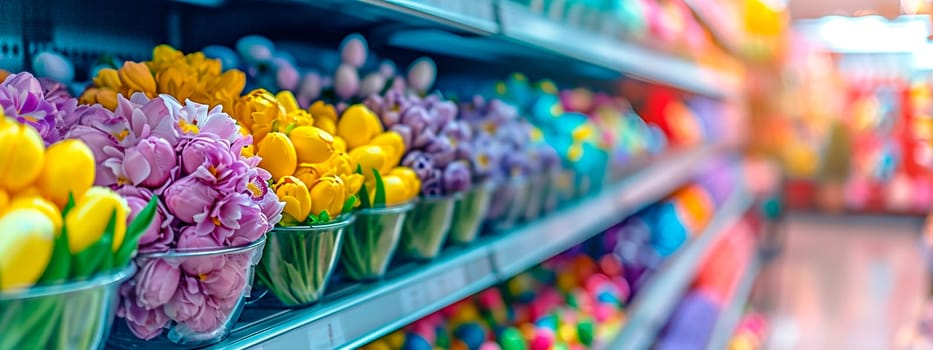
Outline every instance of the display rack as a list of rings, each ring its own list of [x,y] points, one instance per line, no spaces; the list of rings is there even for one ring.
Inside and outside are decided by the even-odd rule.
[[[693,280],[700,266],[700,262],[728,229],[736,224],[749,209],[753,201],[751,195],[741,186],[736,186],[737,188],[721,208],[717,212],[701,235],[672,256],[641,289],[628,308],[626,325],[606,349],[649,349],[659,333],[668,321],[671,313]]]
[[[314,349],[345,349],[356,348],[452,303],[505,280],[543,260],[592,237],[640,209],[657,201],[689,181],[706,162],[721,152],[721,147],[708,146],[678,153],[636,171],[623,182],[535,222],[499,236],[486,237],[465,248],[454,248],[436,260],[423,265],[406,266],[379,283],[346,287],[334,293],[319,305],[305,309],[247,310],[231,336],[223,342],[211,347],[217,349],[243,349],[286,348],[295,350]],[[707,250],[709,243],[704,238],[689,246],[687,250]],[[688,252],[677,256],[700,254]],[[731,213],[728,205],[723,212]]]
[[[751,260],[744,272],[732,298],[722,311],[714,327],[707,349],[714,350],[725,349],[735,330],[742,318],[744,310],[750,295],[760,268],[762,263],[756,254]]]

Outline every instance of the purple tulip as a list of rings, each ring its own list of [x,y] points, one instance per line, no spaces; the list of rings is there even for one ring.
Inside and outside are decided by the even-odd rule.
[[[426,147],[436,140],[437,138],[436,134],[432,131],[428,129],[425,129],[420,132],[415,134],[414,138],[412,142],[412,148],[417,149],[421,149]]]
[[[122,95],[118,95],[117,107],[113,113],[114,117],[120,122],[109,128],[103,128],[95,126],[112,135],[116,136],[124,147],[133,146],[140,138],[155,137],[164,139],[175,148],[180,136],[176,128],[176,119],[170,117],[168,106],[161,98],[149,99],[144,93],[135,93],[128,99]],[[88,122],[82,123],[89,126]]]
[[[96,185],[106,186],[116,184],[116,178],[111,173],[109,178],[107,178],[104,169],[101,169],[104,161],[109,157],[104,151],[109,148],[115,150],[118,146],[115,138],[108,134],[98,129],[89,126],[77,125],[66,134],[65,138],[79,139],[88,145],[94,155],[95,161],[98,165],[95,182]]]
[[[192,319],[198,316],[206,306],[207,297],[202,290],[198,277],[192,276],[183,276],[173,296],[168,303],[164,304],[164,312],[168,317],[177,322],[184,322]]]
[[[69,92],[67,86],[55,80],[47,78],[38,78],[39,82],[46,100],[54,106],[57,111],[55,125],[59,135],[65,135],[77,121],[77,115],[74,113],[77,107],[77,100]]]
[[[226,257],[222,255],[212,255],[210,256],[188,257],[181,260],[181,266],[185,273],[195,276],[207,274],[222,268],[226,262]],[[177,248],[180,250],[204,249],[222,246],[222,244],[217,242],[212,236],[198,234],[192,225],[183,229],[179,235],[177,241]]]
[[[435,170],[433,159],[429,155],[419,151],[410,151],[404,158],[402,162],[403,165],[410,168],[414,171],[423,182],[430,177],[432,172]]]
[[[56,119],[60,119],[56,107],[46,100],[39,82],[31,73],[19,73],[8,76],[0,85],[0,106],[7,116],[15,119],[19,122],[32,126],[37,130],[47,145],[59,141],[61,137],[56,126]]]
[[[254,205],[241,206],[241,210],[240,217],[238,221],[239,228],[234,233],[227,241],[230,246],[239,246],[251,243],[259,239],[267,232],[271,229],[273,225],[262,212],[261,208]]]
[[[179,267],[159,258],[144,260],[140,270],[135,277],[137,301],[139,305],[148,309],[153,309],[161,306],[169,302],[178,286],[181,273]]]
[[[209,106],[197,103],[187,100],[183,105],[173,97],[169,95],[160,95],[160,98],[164,103],[172,120],[176,121],[176,125],[184,123],[198,127],[198,135],[205,136],[208,134],[213,135],[232,144],[240,137],[239,129],[234,119],[222,111],[222,106],[218,105],[213,108],[209,108]],[[179,128],[179,133],[184,132]],[[133,94],[135,98],[139,94]]]
[[[409,126],[402,124],[394,124],[390,129],[390,131],[393,131],[399,134],[402,138],[405,145],[407,149],[412,147],[413,138],[413,134],[412,130]]]
[[[419,106],[415,106],[404,111],[401,117],[401,123],[407,125],[412,129],[413,135],[419,135],[426,130],[430,121],[430,116],[426,110]]]
[[[444,169],[442,183],[442,188],[446,195],[466,191],[471,185],[471,177],[470,172],[467,166],[464,162],[453,162]]]
[[[159,138],[151,137],[142,140],[135,146],[127,149],[122,164],[123,168],[122,171],[133,185],[140,185],[151,188],[158,188],[164,185],[169,179],[177,161],[175,152],[171,145],[166,140]]]
[[[185,173],[215,187],[222,192],[231,192],[238,188],[242,189],[246,187],[247,177],[249,166],[241,161],[231,150],[231,146],[226,141],[213,139],[208,136],[200,135],[180,144],[182,151],[181,166]]]
[[[251,267],[229,262],[221,268],[202,276],[201,281],[204,293],[209,296],[222,299],[227,299],[241,296],[247,284],[247,278],[246,276],[247,270]]]
[[[173,218],[169,213],[161,199],[158,204],[156,213],[151,224],[139,239],[139,253],[163,251],[168,249],[175,239],[172,226]],[[153,194],[149,189],[132,186],[124,186],[118,190],[118,194],[125,197],[131,210],[127,221],[131,223],[147,204]]]
[[[457,105],[450,101],[442,101],[432,106],[430,110],[432,124],[435,128],[437,132],[443,127],[455,119],[457,115]]]
[[[450,139],[446,137],[436,137],[423,149],[426,153],[430,154],[434,162],[434,166],[438,168],[444,168],[454,160],[456,151],[452,144]]]
[[[193,215],[193,219],[196,224],[195,229],[198,235],[205,235],[209,234],[214,240],[220,244],[227,245],[233,237],[241,228],[241,220],[245,214],[252,215],[257,215],[261,214],[259,207],[253,203],[248,195],[241,193],[229,193],[223,198],[216,202],[210,210]],[[257,234],[252,231],[262,228],[262,226],[257,227],[252,227],[244,231],[246,235],[259,237],[264,231]]]
[[[428,197],[435,197],[444,195],[443,183],[442,184],[443,176],[441,170],[432,168],[428,173],[426,177],[421,178],[422,181],[421,192],[422,195]]]
[[[208,185],[191,176],[187,176],[179,179],[166,188],[163,194],[166,205],[171,213],[180,220],[189,224],[196,224],[195,216],[200,214],[203,217],[212,207],[214,203],[220,196],[220,192]]]
[[[170,320],[168,316],[163,312],[163,308],[148,309],[138,304],[131,283],[127,283],[120,286],[121,301],[117,310],[117,316],[125,319],[128,327],[135,336],[144,340],[148,340],[156,337],[162,334],[164,328]]]
[[[465,123],[461,121],[451,121],[444,126],[441,131],[439,135],[445,136],[458,143],[470,141],[473,137],[472,132],[469,126]]]

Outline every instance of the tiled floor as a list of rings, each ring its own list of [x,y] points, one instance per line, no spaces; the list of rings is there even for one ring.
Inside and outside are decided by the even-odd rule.
[[[776,350],[790,349],[815,350],[844,349],[892,349],[899,329],[916,318],[928,289],[927,274],[920,255],[919,244],[920,219],[873,216],[824,216],[813,214],[791,214],[783,226],[785,237],[785,251],[771,268],[762,272],[762,279],[772,283],[759,283],[757,296],[771,299],[775,307],[769,348]]]

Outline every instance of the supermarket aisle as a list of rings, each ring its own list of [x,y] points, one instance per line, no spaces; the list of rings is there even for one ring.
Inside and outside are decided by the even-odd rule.
[[[917,219],[873,216],[824,216],[813,214],[791,214],[783,227],[786,237],[786,251],[770,271],[779,283],[775,297],[776,311],[773,318],[770,349],[892,349],[898,329],[915,318],[927,288],[927,276],[921,261],[918,240],[921,221]]]

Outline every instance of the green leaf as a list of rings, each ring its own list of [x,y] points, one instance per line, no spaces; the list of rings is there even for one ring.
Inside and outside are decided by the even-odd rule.
[[[364,208],[370,208],[372,207],[370,201],[368,189],[365,183],[365,182],[361,185],[361,189],[358,194],[359,199],[361,202],[361,206]]]
[[[63,226],[61,231],[55,239],[51,258],[42,276],[39,280],[39,284],[57,284],[67,280],[71,267],[72,256],[70,251],[67,231],[67,227]]]
[[[326,223],[330,221],[330,216],[327,210],[323,210],[319,217],[320,221],[318,222],[322,223]]]
[[[358,197],[357,195],[350,195],[344,203],[344,205],[341,211],[341,213],[347,214],[348,213],[352,210],[357,201]]]
[[[77,253],[73,256],[72,273],[72,277],[76,279],[84,279],[103,269],[109,269],[111,266],[102,266],[106,262],[105,255],[111,255],[112,260],[112,245],[115,228],[116,216],[115,209],[111,214],[106,228],[100,239],[83,250]]]
[[[289,134],[298,126],[297,123],[294,123],[290,124],[285,128],[284,132],[287,136]]]
[[[380,91],[380,95],[384,96],[391,88],[394,84],[395,80],[395,76],[393,76],[388,79],[385,84]]]
[[[373,202],[373,207],[384,207],[386,202],[385,195],[385,190],[383,181],[381,176],[377,170],[373,168],[373,172],[376,184],[375,195]]]
[[[138,243],[140,238],[151,225],[156,214],[159,200],[158,196],[154,195],[143,209],[138,213],[134,219],[129,225],[123,240],[114,257],[114,266],[119,268],[128,264],[138,248]]]
[[[75,199],[72,192],[69,192],[68,197],[68,199],[65,206],[64,207],[62,212],[62,216],[63,218],[73,209],[76,204],[75,203]]]

